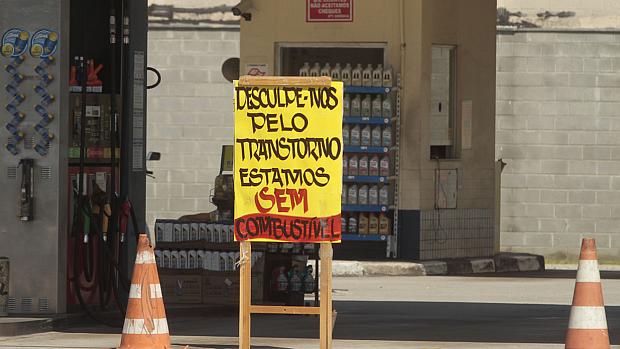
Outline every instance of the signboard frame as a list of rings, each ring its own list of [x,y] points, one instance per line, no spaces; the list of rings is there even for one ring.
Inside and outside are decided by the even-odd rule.
[[[332,267],[333,253],[332,242],[321,242],[319,255],[320,261],[319,280],[320,303],[319,307],[291,306],[268,306],[251,304],[251,280],[252,272],[251,268],[252,250],[251,240],[240,241],[240,258],[239,262],[240,270],[239,337],[239,349],[251,349],[251,314],[315,315],[319,315],[320,327],[320,349],[332,349],[334,314],[332,299]],[[314,87],[331,87],[331,78],[327,77],[266,77],[244,76],[238,82],[238,86],[277,86]]]

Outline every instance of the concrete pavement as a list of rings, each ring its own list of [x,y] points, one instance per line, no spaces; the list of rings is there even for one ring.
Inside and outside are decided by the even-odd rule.
[[[460,348],[510,349],[515,348],[543,349],[562,348],[574,283],[574,271],[558,271],[554,272],[532,273],[523,278],[523,273],[464,277],[394,277],[334,278],[334,305],[339,314],[334,333],[336,349],[371,348],[455,349]],[[179,316],[172,312],[168,316],[174,343],[196,348],[228,349],[236,346],[237,320],[235,308],[228,313],[211,314],[206,313],[201,316]],[[256,349],[304,349],[317,348],[318,322],[316,317],[281,317],[265,315],[253,317],[252,328]],[[119,344],[119,330],[88,324],[63,331],[13,338],[0,338],[0,348],[111,348]],[[620,298],[620,273],[602,273],[608,322],[615,349],[620,348]],[[289,337],[277,339],[272,337]]]

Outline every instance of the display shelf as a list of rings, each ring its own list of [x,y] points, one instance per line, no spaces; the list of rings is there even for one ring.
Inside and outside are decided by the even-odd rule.
[[[385,183],[389,181],[390,177],[382,176],[362,176],[348,175],[344,175],[343,177],[343,181],[345,182],[360,183]]]
[[[347,116],[343,118],[343,122],[346,124],[357,124],[378,125],[387,125],[391,123],[391,118],[375,117],[350,116]]]
[[[343,234],[342,236],[342,240],[347,241],[387,241],[388,237],[387,235],[364,234]]]
[[[344,152],[347,153],[362,153],[381,154],[385,154],[389,152],[390,148],[391,147],[382,147],[364,146],[360,146],[346,145],[344,148]]]
[[[376,87],[354,86],[345,86],[344,91],[345,93],[364,94],[386,94],[391,92],[394,88],[386,87]]]
[[[344,204],[346,205],[342,205],[342,211],[345,212],[364,212],[375,213],[386,212],[390,210],[390,207],[386,205],[352,205]]]

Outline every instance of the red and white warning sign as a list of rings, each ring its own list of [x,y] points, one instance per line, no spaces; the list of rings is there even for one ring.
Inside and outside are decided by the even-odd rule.
[[[306,22],[349,22],[353,21],[353,0],[306,0],[307,4],[306,9]]]

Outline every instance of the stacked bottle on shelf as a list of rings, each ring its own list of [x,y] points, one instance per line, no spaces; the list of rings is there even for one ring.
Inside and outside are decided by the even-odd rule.
[[[345,93],[343,101],[343,144],[347,147],[343,156],[343,174],[345,178],[342,194],[342,205],[348,205],[347,209],[343,208],[342,221],[342,232],[346,234],[365,235],[391,235],[391,219],[388,213],[391,202],[391,195],[389,182],[393,169],[393,165],[389,151],[393,146],[394,141],[392,123],[395,112],[394,96],[389,93],[394,85],[393,70],[388,66],[367,64],[365,68],[360,64],[345,63],[343,68],[340,63],[327,63],[322,66],[318,63],[304,63],[299,72],[299,76],[329,76],[334,80],[343,82],[345,86]]]
[[[157,266],[161,268],[172,269],[200,269],[214,271],[234,271],[238,269],[238,263],[240,256],[239,252],[227,252],[203,250],[156,250],[155,254]],[[263,252],[254,252],[252,255],[252,266],[263,257]]]
[[[310,66],[310,63],[305,62],[299,71],[299,76],[308,76],[313,77],[324,76],[328,76],[337,81],[343,81],[345,86],[383,87],[390,88],[393,86],[393,70],[389,65],[384,68],[382,64],[378,64],[375,68],[372,64],[368,64],[364,69],[361,64],[357,64],[354,69],[351,63],[346,63],[343,69],[340,63],[336,63],[333,67],[330,63],[326,63],[322,68],[318,62]]]
[[[342,225],[341,229],[343,234],[375,235],[391,235],[391,221],[386,213],[363,213],[357,213],[343,214],[341,219],[342,221]]]
[[[199,240],[208,242],[219,243],[234,242],[234,227],[232,224],[214,223],[197,223],[199,222],[186,223],[164,220],[158,220],[155,225],[156,241],[167,242],[200,241]]]

